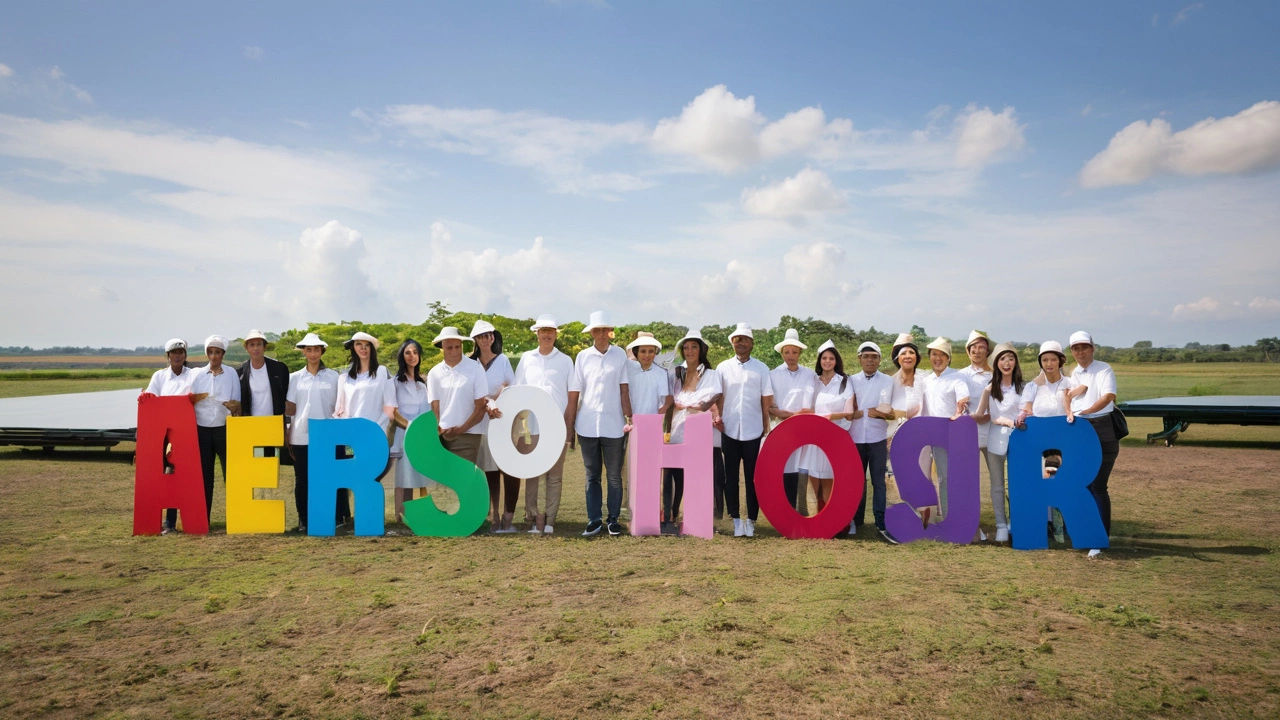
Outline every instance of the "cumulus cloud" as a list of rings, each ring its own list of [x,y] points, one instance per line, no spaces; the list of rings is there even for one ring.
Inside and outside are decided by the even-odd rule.
[[[0,77],[10,77],[14,75],[14,71],[6,64],[0,63]]]
[[[861,282],[848,277],[844,268],[845,251],[834,243],[821,241],[813,243],[793,246],[784,256],[783,263],[787,282],[798,288],[811,299],[823,302],[850,302],[861,292]]]
[[[1209,118],[1175,134],[1167,121],[1157,118],[1149,122],[1136,121],[1116,134],[1105,149],[1086,164],[1080,174],[1081,185],[1088,188],[1136,184],[1162,174],[1184,175],[1235,174],[1260,171],[1280,166],[1280,101],[1262,101],[1235,115],[1221,119]]]
[[[758,130],[765,122],[763,116],[756,112],[754,97],[738,98],[722,84],[706,90],[683,108],[679,117],[662,119],[654,130],[652,138],[653,146],[660,152],[690,156],[717,170],[730,172],[743,168],[760,157]]]
[[[374,180],[367,163],[350,158],[304,154],[278,146],[268,146],[181,129],[114,126],[101,121],[73,120],[54,122],[0,114],[0,155],[56,162],[79,171],[117,173],[166,181],[186,189],[169,193],[145,193],[141,196],[201,215],[223,216],[247,208],[246,216],[297,219],[303,209],[322,207],[372,209],[380,206],[374,197]]]
[[[729,261],[722,272],[701,276],[697,285],[697,291],[703,302],[724,307],[728,304],[741,301],[754,293],[763,281],[764,275],[744,262],[735,259]]]
[[[296,282],[289,300],[297,311],[314,318],[372,319],[361,317],[367,313],[377,313],[384,310],[384,304],[368,273],[362,267],[368,253],[362,234],[333,219],[322,226],[306,228],[295,242],[287,243],[284,248],[285,268]],[[272,290],[276,302],[285,301],[278,289]]]
[[[971,103],[955,120],[955,156],[957,165],[962,168],[971,168],[985,166],[1004,153],[1021,149],[1025,144],[1024,132],[1025,126],[1018,124],[1013,107],[1005,107],[999,114],[995,113],[988,107],[978,108]]]
[[[829,177],[822,171],[806,168],[796,175],[779,182],[759,188],[744,188],[741,197],[741,203],[744,210],[752,215],[772,217],[784,217],[838,211],[848,207],[843,194],[835,188]]]
[[[430,253],[426,273],[426,298],[454,301],[487,312],[509,312],[516,308],[526,311],[542,298],[547,284],[551,255],[542,237],[535,238],[531,246],[505,254],[492,247],[479,251],[457,247],[449,230],[442,222],[434,222],[430,229]]]
[[[265,57],[266,53],[263,48],[255,46],[243,46],[242,51],[244,57],[253,61],[262,61]]]
[[[1196,2],[1188,5],[1179,10],[1170,21],[1170,26],[1176,26],[1188,20],[1191,14],[1204,8],[1203,3]]]
[[[614,124],[573,120],[532,111],[505,112],[489,109],[444,108],[431,105],[394,105],[370,119],[382,126],[398,129],[442,152],[472,155],[503,164],[539,170],[548,180],[554,191],[575,194],[597,194],[609,196],[653,186],[654,182],[638,176],[619,172],[594,173],[586,166],[585,159],[611,149],[641,143],[647,136],[647,127],[637,121]]]
[[[1276,314],[1280,313],[1280,299],[1275,299],[1257,296],[1247,305],[1250,309],[1261,313],[1270,314]]]

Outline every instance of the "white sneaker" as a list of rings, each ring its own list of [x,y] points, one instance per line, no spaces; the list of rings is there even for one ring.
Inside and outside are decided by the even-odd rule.
[[[852,536],[856,535],[857,530],[856,527],[856,521],[851,521],[848,531],[848,535]]]
[[[1007,528],[1003,527],[998,527],[996,532],[995,543],[1007,543],[1009,540],[1009,532]]]
[[[743,522],[740,518],[733,518],[734,533],[734,537],[743,537],[745,533]]]
[[[1087,558],[1091,560],[1096,559],[1100,557],[1102,553],[1102,549],[1090,549],[1087,554]]]
[[[544,526],[544,534],[549,535],[553,534],[554,529],[552,525],[549,524]]]
[[[539,530],[538,530],[536,526],[531,526],[527,532],[530,534],[541,534]]]
[[[744,529],[744,533],[746,537],[754,537],[754,521],[747,519],[743,520]]]
[[[978,540],[981,542],[986,542],[988,538],[984,531],[983,532],[980,527],[977,532]]]

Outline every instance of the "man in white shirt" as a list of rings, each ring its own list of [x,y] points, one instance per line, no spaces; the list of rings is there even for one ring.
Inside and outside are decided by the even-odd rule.
[[[568,447],[568,440],[573,434],[573,423],[567,412],[569,387],[574,371],[573,361],[554,346],[558,335],[558,327],[553,315],[541,315],[530,329],[537,334],[538,348],[523,353],[515,372],[515,384],[539,387],[549,394],[563,413],[566,426],[566,443],[555,465],[542,476],[525,479],[526,520],[531,523],[530,534],[552,534],[562,494],[563,467]],[[517,448],[523,453],[532,452],[539,442],[537,419],[531,413],[527,419],[527,433],[517,427]],[[545,510],[538,509],[539,481],[544,480],[546,492]]]
[[[770,372],[770,381],[773,391],[769,412],[775,420],[774,427],[787,418],[800,414],[813,413],[817,376],[813,369],[799,365],[800,353],[808,347],[799,340],[798,331],[788,328],[783,340],[774,347],[782,357],[784,362]],[[784,487],[789,503],[803,515],[807,515],[807,493],[799,493],[799,462],[801,453],[797,449],[791,456],[784,467]]]
[[[1077,331],[1071,335],[1069,340],[1071,353],[1077,364],[1070,374],[1077,385],[1087,387],[1086,391],[1072,399],[1072,411],[1075,416],[1087,419],[1095,429],[1102,446],[1102,463],[1094,481],[1088,487],[1097,504],[1104,528],[1109,536],[1111,523],[1111,506],[1108,488],[1109,477],[1118,457],[1120,442],[1116,434],[1112,416],[1117,389],[1115,373],[1109,364],[1095,359],[1096,346],[1089,332]],[[1089,551],[1089,558],[1097,557],[1101,551],[1094,549]]]
[[[258,329],[248,331],[242,343],[250,358],[237,369],[241,388],[242,414],[246,416],[266,416],[277,415],[283,417],[290,376],[287,365],[264,354],[269,349],[266,336]],[[276,456],[276,448],[264,448],[265,457]]]
[[[186,395],[191,397],[191,389],[194,378],[194,371],[187,366],[187,344],[182,339],[172,338],[166,342],[165,351],[169,366],[155,372],[143,394],[157,396],[175,396]],[[161,532],[162,536],[176,531],[177,508],[167,508],[165,512]],[[173,473],[173,466],[168,464],[166,459],[165,474]]]
[[[876,343],[868,341],[858,347],[858,359],[862,371],[851,376],[856,406],[850,432],[871,483],[873,496],[872,509],[876,528],[882,535],[886,534],[885,515],[887,500],[885,481],[888,455],[888,422],[893,416],[891,404],[894,386],[892,377],[879,371],[881,360],[880,348]],[[856,527],[863,525],[865,517],[866,495],[865,490],[853,521]]]
[[[586,502],[589,522],[583,536],[596,536],[605,528],[611,536],[621,535],[622,529],[618,521],[622,500],[622,469],[625,451],[624,426],[630,422],[631,410],[628,388],[627,356],[624,350],[611,344],[614,327],[605,311],[596,311],[591,314],[589,322],[583,332],[592,335],[593,345],[581,351],[575,359],[574,374],[570,382],[568,412],[581,445],[586,483]],[[602,523],[602,500],[601,477],[602,468],[608,480],[608,515]]]
[[[221,464],[225,487],[226,475],[226,417],[240,414],[240,382],[235,373],[228,372],[222,363],[227,343],[226,337],[214,335],[205,340],[205,353],[209,361],[208,365],[195,371],[192,383],[192,391],[195,397],[195,413],[204,484],[207,514],[210,519],[215,478],[215,457]]]
[[[954,420],[967,412],[970,396],[967,383],[956,370],[950,368],[951,354],[951,344],[948,338],[938,337],[927,346],[931,371],[917,376],[917,382],[921,384],[923,399],[921,416],[944,417]],[[947,455],[945,449],[931,446],[922,454],[921,465],[927,477],[930,453],[937,472],[940,516],[945,518],[947,510]],[[926,509],[922,514],[927,525],[930,512]]]
[[[716,369],[720,376],[723,390],[721,419],[722,443],[726,469],[725,497],[727,509],[734,522],[734,537],[754,537],[754,523],[758,518],[759,508],[755,490],[754,473],[762,438],[767,428],[773,393],[769,369],[760,361],[750,356],[754,344],[751,325],[740,322],[729,337],[736,356],[719,364]],[[740,518],[739,465],[744,466],[748,518]]]
[[[427,373],[427,399],[437,417],[440,440],[445,449],[473,463],[477,461],[483,434],[481,422],[487,415],[488,384],[484,369],[478,362],[463,355],[462,342],[472,340],[460,334],[455,326],[445,326],[433,341],[434,345],[442,350],[442,360]]]

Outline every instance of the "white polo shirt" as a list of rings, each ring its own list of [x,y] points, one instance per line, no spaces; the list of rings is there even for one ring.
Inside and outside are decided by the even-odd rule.
[[[152,377],[145,392],[159,396],[175,396],[190,394],[195,371],[184,366],[180,374],[175,375],[169,366],[155,372]]]
[[[800,410],[813,408],[816,391],[817,375],[813,369],[800,365],[792,372],[784,363],[770,371],[770,381],[773,392],[774,403],[780,410],[794,413]],[[792,453],[784,467],[784,473],[798,473],[802,452],[798,451]],[[772,424],[775,428],[783,419],[774,419]]]
[[[196,403],[194,407],[197,425],[204,427],[224,427],[231,412],[223,403],[230,400],[239,402],[241,398],[240,381],[238,375],[225,365],[221,367],[221,373],[215,376],[210,371],[208,365],[193,372],[192,393],[209,393],[208,397]]]
[[[335,415],[344,418],[364,418],[376,422],[384,430],[390,426],[390,420],[386,415],[384,407],[395,407],[396,402],[395,389],[386,367],[380,365],[372,378],[367,372],[358,373],[355,379],[350,378],[349,372],[339,373],[338,400]]]
[[[916,383],[920,386],[923,398],[923,406],[921,414],[925,416],[950,418],[956,414],[956,408],[959,401],[970,397],[968,384],[958,371],[948,367],[939,375],[931,369],[924,373],[916,372]]]
[[[509,360],[505,355],[498,355],[493,360],[488,368],[484,368],[488,390],[488,397],[496,399],[505,385],[509,386],[515,384],[515,375]],[[481,433],[487,433],[489,420],[487,413],[478,424]]]
[[[992,377],[992,372],[980,368],[972,364],[958,371],[959,375],[967,382],[970,400],[968,414],[972,415],[976,412],[978,403],[984,391],[990,384]],[[990,428],[990,422],[977,424],[980,449],[986,447]]]
[[[1050,417],[1065,416],[1066,412],[1063,406],[1061,393],[1070,390],[1077,385],[1071,377],[1063,375],[1057,383],[1051,383],[1046,380],[1043,386],[1039,385],[1033,380],[1026,385],[1021,401],[1024,405],[1030,403],[1032,407],[1032,416],[1037,417]]]
[[[1117,391],[1116,379],[1113,369],[1109,364],[1095,359],[1086,369],[1078,365],[1071,371],[1071,376],[1077,385],[1082,385],[1087,388],[1085,392],[1072,400],[1072,410],[1077,413],[1081,410],[1090,407],[1100,400],[1102,396],[1109,393],[1114,395]],[[1114,402],[1110,402],[1097,413],[1079,416],[1086,418],[1099,417],[1114,411]]]
[[[645,370],[638,361],[628,361],[629,386],[628,391],[633,416],[655,414],[659,412],[669,392],[669,376],[666,370],[655,363],[651,363],[649,369]]]
[[[892,377],[879,371],[869,377],[861,371],[849,376],[853,387],[857,408],[863,412],[862,416],[852,421],[850,434],[855,443],[873,443],[887,440],[888,421],[884,419],[868,417],[866,411],[882,405],[892,405],[895,384]]]
[[[626,352],[619,347],[610,345],[603,354],[592,345],[578,353],[569,391],[579,393],[575,432],[580,436],[594,438],[623,438],[624,420],[621,403],[621,386],[629,383]]]
[[[442,361],[428,371],[427,384],[427,403],[439,401],[438,427],[442,429],[460,426],[467,421],[475,410],[475,401],[488,396],[488,385],[485,370],[478,362],[467,357],[462,357],[459,363],[452,367]],[[483,434],[483,423],[478,423],[466,431],[467,434]]]
[[[526,385],[538,387],[549,393],[560,409],[562,413],[567,409],[569,385],[574,371],[573,361],[557,348],[552,347],[551,352],[543,356],[539,348],[524,352],[514,373],[515,385]],[[538,434],[537,417],[529,416],[529,429],[531,434]]]
[[[290,444],[304,446],[309,444],[309,431],[308,420],[313,419],[329,419],[333,417],[337,399],[339,379],[335,371],[328,368],[322,368],[313,376],[305,367],[290,374],[286,400],[295,405],[295,414],[290,425]]]
[[[764,433],[761,398],[773,396],[770,371],[759,359],[749,358],[744,364],[736,356],[720,363],[716,368],[720,378],[724,396],[724,406],[722,417],[725,429],[724,434],[735,440],[744,441],[760,438]]]

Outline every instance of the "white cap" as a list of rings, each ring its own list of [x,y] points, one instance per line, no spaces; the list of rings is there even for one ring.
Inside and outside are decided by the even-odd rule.
[[[1080,344],[1096,345],[1093,340],[1090,333],[1086,331],[1076,331],[1070,336],[1068,346],[1071,347]]]
[[[471,338],[475,338],[480,335],[487,333],[491,333],[495,332],[495,327],[489,322],[482,320],[477,320],[472,329],[470,336]]]
[[[380,345],[380,341],[375,337],[363,331],[358,331],[351,338],[343,343],[344,348],[351,349],[356,341],[365,341],[370,343],[376,351]]]
[[[952,357],[952,348],[949,339],[940,336],[926,346],[928,350],[938,350],[945,353],[948,357]]]
[[[639,331],[636,339],[627,345],[627,349],[634,349],[640,347],[653,347],[660,351],[662,348],[662,344],[654,338],[653,334],[645,331]]]
[[[221,349],[225,352],[227,348],[227,338],[219,335],[211,335],[206,339],[204,344],[206,351],[212,347]]]
[[[270,344],[265,335],[259,329],[251,329],[245,336],[242,341],[242,344],[247,344],[248,341],[255,339],[263,340],[264,344]]]
[[[295,345],[295,348],[300,349],[307,347],[312,347],[316,346],[328,348],[328,344],[323,340],[314,332],[309,332]]]
[[[817,352],[820,357],[825,350],[830,349],[839,353],[834,343],[831,339],[829,339],[819,346]]]
[[[540,329],[545,328],[555,329],[558,333],[558,326],[555,317],[550,314],[539,315],[533,326],[530,327],[530,330],[536,332]]]
[[[473,342],[471,338],[461,335],[455,326],[447,326],[442,328],[439,335],[432,341],[433,345],[439,348],[444,340],[449,339],[457,339],[466,342]]]
[[[1059,342],[1051,340],[1042,343],[1038,353],[1038,357],[1046,353],[1051,352],[1055,353],[1065,358],[1062,346]]]
[[[615,327],[612,323],[607,311],[595,311],[591,313],[588,325],[584,328],[583,333],[589,333],[595,329],[601,328],[606,329],[612,329]]]
[[[174,350],[179,349],[185,350],[188,346],[184,340],[177,338],[172,338],[165,343],[165,350],[166,354]]]
[[[750,323],[738,323],[735,330],[727,337],[731,341],[734,337],[741,336],[753,339],[752,329]]]
[[[786,329],[784,340],[774,346],[775,351],[780,353],[782,349],[787,346],[792,346],[804,350],[808,347],[799,340],[798,331],[793,328]]]
[[[860,355],[866,352],[873,352],[878,355],[882,354],[879,345],[871,341],[865,341],[858,348],[857,354]]]

